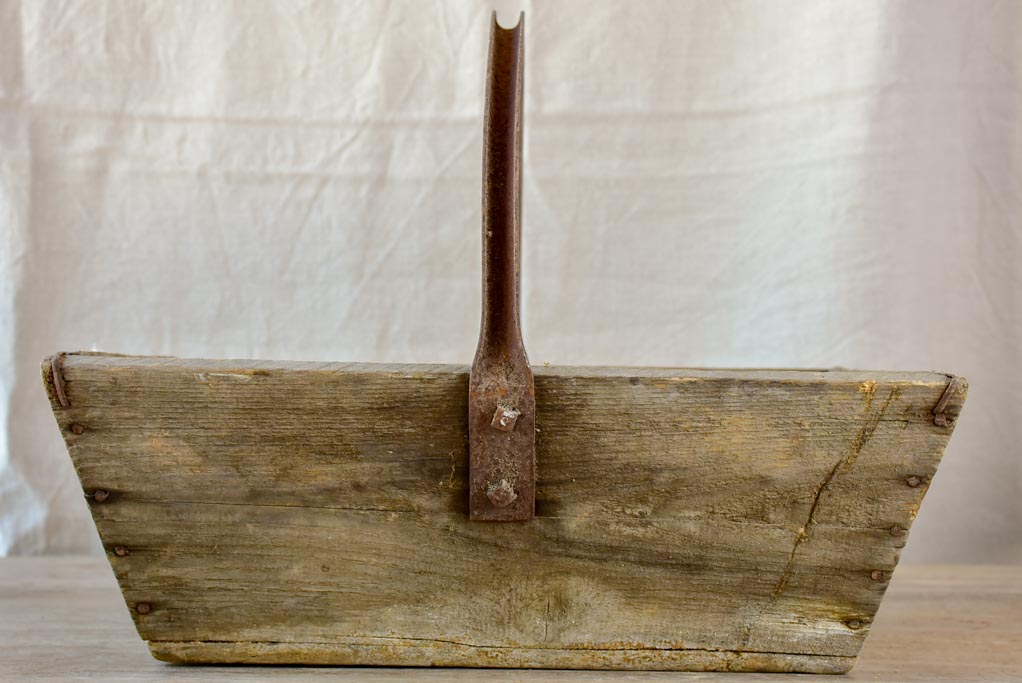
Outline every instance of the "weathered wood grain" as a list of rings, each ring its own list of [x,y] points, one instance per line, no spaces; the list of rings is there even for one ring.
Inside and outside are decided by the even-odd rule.
[[[833,672],[847,671],[859,651],[952,427],[934,425],[932,411],[948,385],[947,374],[837,371],[537,368],[537,519],[520,524],[467,521],[467,369],[462,367],[193,360],[70,354],[61,360],[65,408],[56,395],[50,361],[43,364],[44,381],[108,555],[140,634],[157,657],[173,661],[761,670]],[[944,408],[953,425],[966,396],[964,385]]]
[[[674,678],[658,673],[475,670],[463,669],[384,669],[305,667],[292,668],[237,666],[168,666],[152,661],[119,602],[121,596],[105,559],[92,557],[48,557],[0,557],[0,615],[13,617],[0,620],[0,679],[19,682],[66,681],[210,683],[245,683],[310,681],[393,683],[579,683],[660,683],[698,680],[703,683],[817,683],[836,680],[823,675],[756,673],[698,675],[694,678]],[[1022,666],[1022,576],[1017,566],[905,566],[899,566],[855,667],[843,680],[883,683],[997,682],[1018,681]],[[274,646],[253,645],[248,649],[274,651]]]

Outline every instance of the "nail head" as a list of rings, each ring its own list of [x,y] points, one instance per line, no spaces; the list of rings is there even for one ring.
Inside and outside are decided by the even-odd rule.
[[[510,483],[505,479],[501,479],[499,482],[491,483],[486,487],[486,496],[493,505],[501,508],[506,507],[517,499],[517,495]]]
[[[519,410],[503,406],[498,406],[491,421],[491,427],[501,431],[509,432],[514,429],[516,421],[520,414]]]
[[[97,502],[103,502],[108,499],[109,495],[110,495],[108,491],[102,490],[96,490],[93,494],[93,499]]]
[[[74,434],[78,435],[82,434],[86,430],[85,426],[79,423],[75,423],[71,425],[71,430]]]
[[[150,614],[151,609],[151,605],[146,602],[139,602],[135,607],[136,612],[142,615]]]

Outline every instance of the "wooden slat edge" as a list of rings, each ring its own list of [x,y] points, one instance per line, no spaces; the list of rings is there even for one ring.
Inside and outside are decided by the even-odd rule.
[[[920,371],[853,370],[847,369],[705,368],[629,366],[533,366],[536,376],[622,378],[635,377],[673,379],[728,379],[778,381],[860,382],[869,379],[881,382],[900,382],[925,385],[946,384],[951,374],[942,372]],[[278,370],[405,374],[468,374],[468,366],[459,364],[380,363],[295,361],[238,359],[198,359],[167,356],[136,356],[99,352],[67,352],[59,354],[67,365],[95,367],[162,367],[178,369],[184,368],[209,371],[232,369],[239,371]],[[44,381],[53,382],[48,369],[52,356],[43,361]]]
[[[211,664],[267,664],[471,667],[488,668],[644,670],[711,672],[715,671],[838,674],[847,673],[855,663],[855,657],[778,653],[688,649],[638,649],[623,647],[619,649],[567,649],[476,646],[446,641],[415,641],[395,639],[357,639],[350,642],[323,643],[307,642],[271,642],[147,641],[151,654],[158,660],[177,663],[202,661]]]

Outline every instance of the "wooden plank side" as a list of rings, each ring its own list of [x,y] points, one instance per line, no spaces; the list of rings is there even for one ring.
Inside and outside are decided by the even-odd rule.
[[[663,630],[658,620],[677,621],[702,610],[706,627],[726,629],[746,597],[719,589],[733,581],[762,596],[770,590],[772,576],[756,570],[759,563],[778,571],[787,557],[784,530],[766,525],[753,534],[734,523],[714,525],[690,521],[672,522],[542,519],[533,524],[490,528],[464,524],[455,515],[308,510],[301,512],[270,508],[145,506],[127,512],[125,521],[103,525],[139,552],[115,560],[129,602],[148,601],[155,609],[141,622],[143,637],[182,640],[276,640],[282,622],[268,618],[253,623],[247,602],[254,595],[284,598],[300,618],[282,614],[289,637],[311,641],[366,635],[384,637],[394,632],[415,640],[447,640],[493,646],[508,642],[577,647],[629,639],[659,647],[713,647],[698,633],[679,644],[678,636]],[[736,558],[730,536],[749,536],[749,556]],[[147,591],[152,584],[164,587],[165,605],[158,605]]]
[[[286,637],[304,642],[342,641],[356,636],[391,637],[395,633],[416,642],[445,641],[488,647],[524,642],[538,648],[588,649],[594,647],[749,650],[742,625],[765,605],[788,559],[788,530],[768,525],[741,525],[734,522],[546,519],[496,530],[470,528],[451,515],[310,510],[301,513],[269,507],[124,504],[127,510],[103,516],[102,528],[131,554],[111,557],[129,605],[146,602],[153,610],[137,622],[145,639],[269,642]],[[801,618],[800,643],[787,643],[780,651],[855,655],[862,635],[847,624],[875,611],[874,594],[861,588],[874,565],[870,544],[886,545],[870,531],[821,528],[816,537],[832,547],[852,546],[840,568],[809,558],[798,566],[819,582],[811,592],[796,584],[790,595]],[[253,621],[253,603],[265,605],[287,604]]]
[[[854,661],[951,429],[934,425],[931,412],[949,382],[946,374],[845,371],[720,371],[637,368],[537,368],[538,519],[522,524],[470,523],[465,515],[467,375],[464,367],[221,361],[67,355],[61,373],[69,408],[57,401],[47,363],[43,370],[55,412],[86,493],[106,492],[89,503],[129,607],[145,602],[149,613],[132,612],[140,633],[160,657],[209,661],[300,661],[299,650],[318,663],[445,663],[465,665],[710,669],[759,666],[761,670],[837,670]],[[965,398],[962,390],[945,411],[954,419]]]

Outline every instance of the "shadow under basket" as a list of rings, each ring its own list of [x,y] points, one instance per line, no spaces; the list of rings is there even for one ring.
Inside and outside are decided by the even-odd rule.
[[[967,394],[964,380],[944,374],[902,372],[535,367],[537,496],[534,519],[510,523],[469,521],[468,502],[468,368],[457,366],[195,360],[74,353],[57,355],[43,363],[44,384],[104,547],[140,636],[158,659],[176,662],[761,671],[841,673],[853,666]]]

